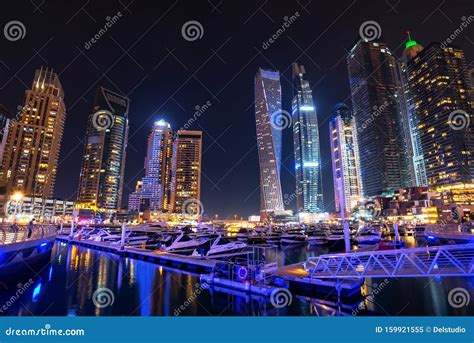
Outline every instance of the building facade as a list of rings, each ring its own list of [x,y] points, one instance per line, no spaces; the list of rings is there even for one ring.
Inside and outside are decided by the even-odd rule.
[[[280,179],[280,173],[282,145],[282,130],[284,127],[278,125],[279,122],[285,119],[281,107],[281,94],[280,75],[278,71],[271,71],[259,69],[255,78],[255,106],[257,145],[259,159],[260,179],[260,212],[261,220],[264,221],[276,214],[284,211],[282,193]]]
[[[405,150],[407,143],[402,129],[401,114],[402,109],[400,101],[403,92],[398,68],[396,60],[392,53],[384,43],[375,41],[369,42],[360,39],[352,49],[347,59],[354,118],[356,123],[360,162],[361,177],[364,196],[375,196],[385,192],[390,192],[410,184],[410,176],[408,172],[408,157]]]
[[[401,77],[403,88],[403,95],[404,109],[402,112],[402,123],[405,136],[406,134],[407,148],[407,154],[410,160],[409,162],[411,178],[414,182],[413,186],[423,187],[428,185],[424,158],[419,131],[419,123],[416,114],[416,101],[411,95],[409,91],[407,68],[408,62],[423,50],[423,46],[412,40],[410,34],[408,34],[408,40],[399,63],[401,72]]]
[[[294,146],[297,207],[297,212],[314,213],[324,212],[322,185],[322,179],[319,130],[318,125],[317,113],[312,94],[312,90],[309,83],[305,78],[305,71],[304,66],[293,63],[293,73],[294,95],[292,102],[292,118]]]
[[[0,161],[4,160],[3,159],[4,153],[6,148],[8,136],[9,131],[14,119],[8,110],[4,105],[0,104],[0,157]]]
[[[171,186],[171,169],[172,161],[173,139],[170,124],[162,120],[155,122],[148,139],[147,154],[145,161],[145,177],[137,183],[136,191],[129,195],[128,211],[143,211],[146,209],[153,211],[165,211],[169,210]]]
[[[193,214],[197,215],[202,214],[203,209],[200,200],[201,187],[202,143],[202,131],[178,130],[174,136],[172,156],[172,168],[169,211],[177,213],[189,214]]]
[[[463,51],[452,47],[443,47],[438,43],[431,43],[407,62],[406,70],[408,85],[408,91],[413,112],[418,125],[420,142],[424,158],[425,167],[428,186],[437,187],[460,183],[473,183],[474,165],[474,142],[473,115],[474,103],[469,91],[471,87]]]
[[[33,218],[42,223],[46,222],[53,223],[57,223],[72,219],[75,203],[72,201],[50,198],[50,199],[35,197],[24,197],[19,200],[10,198],[4,206],[5,216],[8,221],[13,222],[27,223]]]
[[[110,212],[116,211],[121,205],[128,134],[128,121],[129,99],[102,87],[97,90],[93,111],[89,116],[83,157],[80,176],[77,202],[78,207],[88,208]]]
[[[360,176],[360,170],[357,139],[357,131],[355,125],[355,120],[348,106],[344,104],[339,104],[334,107],[329,124],[332,166],[336,211],[347,217],[362,199],[363,192],[362,187],[362,182]]]
[[[49,198],[53,196],[59,156],[66,114],[64,99],[64,92],[57,74],[48,68],[36,70],[31,89],[26,90],[24,104],[21,109],[22,115],[10,127],[6,147],[4,153],[0,178],[2,185],[6,187],[8,193],[20,192],[28,196],[43,198]]]

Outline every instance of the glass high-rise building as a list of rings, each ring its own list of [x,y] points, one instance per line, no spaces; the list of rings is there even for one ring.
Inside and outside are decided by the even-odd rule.
[[[387,45],[382,42],[359,40],[351,50],[347,60],[353,110],[356,125],[359,150],[361,177],[364,196],[375,196],[385,192],[390,192],[410,185],[410,178],[408,164],[408,158],[405,148],[407,144],[403,131],[402,120],[402,105],[400,100],[403,92],[397,62]]]
[[[461,49],[450,47],[443,47],[438,43],[431,43],[408,61],[406,67],[406,72],[408,84],[408,93],[411,100],[412,110],[416,118],[419,131],[419,137],[424,158],[428,187],[440,187],[460,183],[472,183],[474,171],[474,140],[473,117],[474,101],[470,93],[471,86],[467,70],[464,53]]]
[[[418,126],[419,124],[415,110],[416,106],[415,99],[410,95],[407,76],[407,63],[419,53],[423,50],[423,47],[411,38],[410,34],[408,34],[408,41],[406,42],[402,57],[399,62],[403,87],[403,100],[405,105],[402,117],[402,121],[404,132],[406,136],[407,146],[407,152],[408,156],[411,160],[409,164],[412,181],[412,186],[427,186],[428,184],[426,174],[425,164]]]
[[[334,188],[336,211],[343,213],[346,218],[361,199],[363,194],[361,181],[357,139],[357,132],[355,124],[355,120],[348,106],[342,103],[336,105],[333,110],[329,125],[331,150],[331,154]]]
[[[49,198],[53,196],[59,156],[66,114],[64,99],[64,92],[57,74],[48,68],[36,70],[31,89],[26,90],[24,104],[20,110],[21,114],[16,122],[11,125],[8,135],[7,144],[4,153],[2,169],[0,177],[2,183],[10,194],[18,190],[28,196],[42,198]]]
[[[169,210],[174,213],[195,214],[202,214],[202,210],[200,201],[201,185],[201,170],[202,148],[202,132],[191,130],[178,130],[174,136],[172,159],[171,192],[170,193],[170,205]]]
[[[170,198],[172,154],[173,144],[172,133],[170,124],[162,120],[155,122],[148,139],[147,154],[145,161],[145,177],[137,183],[136,191],[129,195],[128,211],[142,211],[146,209],[154,211],[167,211],[169,206]]]
[[[113,212],[121,207],[127,141],[128,137],[128,121],[129,99],[100,86],[96,93],[95,102],[92,112],[89,116],[78,191],[78,206],[109,212]]]
[[[297,212],[316,213],[324,211],[322,188],[322,181],[319,134],[317,113],[312,94],[312,90],[309,83],[305,78],[305,71],[304,66],[293,63],[293,72],[294,96],[292,103],[292,116],[294,147],[296,188]]]
[[[260,215],[262,221],[284,211],[280,179],[280,173],[282,146],[282,127],[276,124],[284,114],[281,108],[281,94],[280,75],[278,71],[269,71],[260,68],[257,72],[255,79],[255,105],[256,127],[260,174]]]

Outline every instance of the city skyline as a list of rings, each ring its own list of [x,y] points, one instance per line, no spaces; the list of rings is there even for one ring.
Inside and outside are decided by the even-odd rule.
[[[256,213],[258,208],[258,194],[252,193],[256,186],[258,169],[255,167],[256,157],[255,149],[246,155],[247,151],[251,149],[253,145],[245,143],[254,140],[253,128],[250,126],[252,121],[252,110],[245,112],[244,121],[246,124],[243,126],[235,121],[231,122],[224,118],[220,128],[209,124],[209,120],[223,117],[227,113],[226,109],[233,111],[232,107],[236,107],[240,111],[244,110],[251,102],[247,104],[241,104],[237,107],[234,102],[221,99],[219,101],[213,98],[211,94],[204,90],[204,97],[186,97],[186,92],[182,95],[176,96],[169,106],[172,110],[162,111],[152,116],[147,114],[146,117],[150,117],[153,121],[160,117],[173,121],[173,127],[179,127],[183,125],[193,112],[195,106],[201,105],[209,101],[213,103],[207,113],[204,113],[192,128],[197,130],[201,125],[211,136],[209,137],[205,132],[203,138],[204,142],[203,151],[207,149],[207,144],[212,146],[203,156],[204,159],[203,164],[205,177],[203,179],[203,201],[210,213],[217,213],[231,215],[231,212],[227,206],[218,204],[229,193],[235,195],[239,200],[233,200],[233,207],[240,206],[242,215]],[[327,195],[333,192],[332,181],[327,180],[331,179],[330,164],[330,160],[327,147],[329,142],[327,135],[327,118],[330,112],[330,108],[333,104],[343,100],[347,97],[348,93],[347,91],[340,92],[337,96],[328,96],[327,93],[337,89],[326,84],[322,85],[318,85],[318,82],[325,73],[319,73],[318,68],[305,55],[300,59],[295,58],[301,53],[296,53],[284,62],[278,55],[278,48],[269,48],[268,51],[260,49],[264,56],[257,54],[259,60],[250,66],[242,73],[246,83],[238,82],[238,89],[245,90],[244,102],[249,99],[248,93],[251,92],[251,76],[254,72],[254,66],[257,65],[265,68],[282,70],[283,105],[283,109],[289,110],[288,101],[288,96],[285,100],[285,93],[291,92],[288,87],[287,79],[289,79],[289,73],[284,71],[295,61],[305,65],[308,72],[308,77],[311,83],[317,85],[319,89],[313,92],[317,102],[321,104],[322,110],[317,112],[321,117],[320,130],[321,134],[322,148],[323,179],[324,186],[325,198],[329,199],[327,206],[328,211],[334,209],[333,195]],[[68,93],[76,91],[71,87],[65,87],[66,97],[67,99],[71,98],[71,106],[86,108],[82,113],[82,120],[78,121],[78,112],[72,113],[67,116],[73,118],[70,124],[66,122],[66,129],[70,132],[66,136],[65,142],[68,147],[62,149],[61,156],[61,160],[66,159],[59,165],[58,177],[62,179],[58,181],[60,192],[55,195],[67,198],[75,198],[75,195],[69,196],[74,190],[76,181],[71,181],[69,175],[78,175],[77,162],[71,164],[67,163],[70,158],[80,159],[82,152],[82,148],[72,149],[78,143],[74,136],[75,133],[78,137],[84,136],[84,115],[90,111],[91,94],[85,95],[85,100],[78,98],[79,102],[76,101],[77,95],[69,97]],[[134,132],[131,143],[132,147],[129,147],[128,152],[137,156],[127,157],[127,170],[125,174],[127,193],[133,188],[136,180],[135,176],[143,164],[144,150],[140,145],[144,145],[143,141],[144,134],[138,129],[139,134]],[[284,189],[282,194],[292,194],[294,186],[294,177],[287,169],[292,169],[293,165],[292,159],[289,155],[293,153],[289,144],[284,143],[283,148],[282,186]],[[413,18],[406,17],[407,25],[412,31],[416,33],[417,40],[421,42],[426,46],[433,40],[443,41],[451,31],[447,29],[443,31],[425,33],[423,27],[420,23],[419,28],[415,26]],[[385,30],[385,24],[382,26],[384,34],[388,34],[391,41],[387,43],[390,48],[395,49],[397,56],[401,55],[400,51],[396,51],[397,46],[394,42],[402,44],[405,39],[404,32],[406,28],[401,29],[389,27]],[[217,138],[229,125],[233,125],[229,130],[235,134],[238,132],[243,132],[242,147],[240,150],[233,150],[232,145],[226,137]],[[159,100],[154,100],[156,96],[161,96],[157,93],[151,94],[146,89],[144,95],[139,92],[133,94],[132,103],[132,107],[135,102],[137,97],[143,106],[144,101],[154,103],[149,107],[160,107]],[[144,113],[150,113],[154,110],[144,110],[139,108],[132,111],[135,116],[132,122],[131,118],[131,125],[136,125],[131,130],[136,131],[143,121],[139,116],[143,117]],[[367,18],[358,18],[358,22],[353,24],[349,33],[344,38],[346,43],[356,37],[358,28],[365,19],[371,19],[370,14],[367,14]],[[332,79],[331,83],[336,82],[347,90],[347,75],[339,72],[342,76],[332,75],[328,75],[327,79]],[[108,37],[105,37],[89,50],[84,52],[93,55],[88,57],[94,58],[94,49],[98,49],[103,41],[105,45],[114,44]],[[299,24],[295,22],[293,28],[296,31],[288,31],[290,36],[294,38],[304,28],[304,24],[298,28]],[[310,9],[313,14],[308,14],[300,9],[301,13],[300,21],[305,22],[315,15],[314,9]],[[59,71],[63,71],[65,63],[47,63]],[[21,101],[14,102],[6,99],[9,111],[14,111],[16,103],[21,103]],[[240,179],[240,173],[244,173],[242,179],[248,181],[249,185],[245,185],[244,182],[236,181],[236,185],[231,185],[232,181]],[[290,131],[283,131],[283,140],[288,143],[288,138],[292,136]],[[130,83],[130,87],[125,87],[129,92],[141,79],[134,80]],[[249,157],[244,163],[233,169],[234,164],[247,156]],[[275,45],[280,44],[294,45],[285,38],[281,38],[282,42],[278,41]],[[174,61],[175,72],[179,69],[186,70],[185,68],[179,66],[179,62]],[[460,37],[456,43],[461,45],[470,43]],[[185,114],[181,113],[177,115],[172,112],[182,112],[180,105],[186,108]],[[264,24],[273,27],[277,27],[279,23],[273,24],[269,21]],[[162,63],[168,64],[173,58],[171,54],[166,61]],[[207,37],[212,33],[206,28],[204,37]],[[228,77],[223,77],[223,86],[233,74]],[[105,78],[103,80],[107,87],[111,87],[108,80]],[[15,92],[17,100],[21,98],[21,93]],[[81,16],[76,20],[87,20],[86,16]],[[217,172],[218,164],[222,164],[221,172]],[[329,69],[332,65],[325,63],[323,57],[323,63]],[[75,78],[68,77],[68,83],[72,82]],[[189,43],[195,46],[203,41]],[[120,29],[121,22],[116,23],[117,29]],[[151,127],[149,124],[143,125],[143,129]],[[250,24],[256,25],[255,19],[250,21]],[[318,58],[309,56],[313,59],[320,63]],[[222,151],[219,147],[220,144],[227,152]],[[38,62],[36,68],[45,63]],[[289,207],[295,207],[296,203],[291,203]],[[133,64],[133,61],[127,59],[127,63]],[[193,87],[200,87],[196,81]],[[244,167],[250,162],[251,168]],[[286,8],[286,12],[291,13],[290,8]],[[182,59],[183,55],[177,55],[178,59]],[[119,20],[127,20],[126,16],[124,12],[124,18]],[[258,17],[264,19],[263,15],[259,14]],[[471,57],[466,60],[472,61],[472,52]],[[51,57],[47,55],[46,58],[49,61]],[[220,63],[215,55],[216,63]],[[64,77],[69,73],[66,69]],[[346,47],[349,48],[351,44],[347,43]],[[154,66],[161,60],[157,58],[156,63]],[[275,22],[280,17],[275,16]],[[80,57],[83,59],[88,63],[85,57]],[[185,65],[189,65],[188,61],[185,61]],[[342,63],[342,70],[344,70],[344,63]],[[116,83],[115,79],[111,79],[113,83]],[[10,97],[14,97],[14,93],[11,93]],[[124,194],[124,199],[129,198]],[[392,36],[399,35],[394,39]],[[29,31],[28,34],[35,34]],[[333,14],[338,14],[335,10]],[[457,26],[453,23],[453,28]],[[18,82],[14,80],[12,84]],[[208,86],[208,81],[204,83]],[[242,88],[242,84],[247,85]],[[139,66],[136,70],[140,71]],[[111,35],[114,36],[113,30]],[[216,68],[220,69],[221,65]],[[337,82],[340,78],[341,82]],[[68,152],[72,152],[71,156]],[[248,177],[252,174],[252,178]],[[230,170],[229,174],[226,173]]]

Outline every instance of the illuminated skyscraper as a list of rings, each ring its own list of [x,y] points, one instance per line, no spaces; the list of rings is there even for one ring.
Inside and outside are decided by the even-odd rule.
[[[356,133],[355,120],[348,106],[344,104],[339,104],[334,107],[332,116],[329,123],[331,150],[332,164],[334,187],[336,210],[338,212],[344,211],[346,217],[362,198],[362,184],[360,174],[359,159]]]
[[[463,50],[451,47],[443,47],[438,43],[432,43],[407,62],[406,71],[408,83],[408,91],[412,106],[412,110],[418,123],[419,135],[424,158],[428,186],[437,187],[459,183],[472,183],[474,172],[474,141],[473,116],[474,102],[469,92],[471,88]]]
[[[202,131],[178,130],[174,136],[172,159],[171,193],[170,198],[170,211],[177,213],[200,214],[203,209],[199,208],[200,204],[201,178],[202,137]]]
[[[402,105],[400,101],[402,93],[400,75],[395,57],[384,43],[374,41],[370,42],[359,40],[351,50],[347,59],[354,118],[356,123],[360,159],[361,179],[365,196],[373,196],[392,191],[410,185],[410,178],[408,164],[408,157],[405,150],[406,142],[402,127]]]
[[[172,134],[170,124],[162,120],[155,122],[148,139],[147,155],[145,161],[145,176],[142,180],[138,182],[136,191],[130,194],[128,208],[130,210],[140,210],[149,209],[153,211],[160,210],[168,210],[170,199],[172,152]]]
[[[402,111],[402,122],[407,143],[407,152],[411,161],[410,165],[412,169],[411,177],[414,182],[412,186],[427,186],[428,184],[426,174],[425,163],[419,134],[418,121],[415,111],[416,104],[414,100],[410,95],[407,77],[407,63],[419,53],[424,48],[411,38],[410,34],[408,34],[408,38],[400,63],[403,88],[403,99],[405,103],[404,111]]]
[[[8,110],[4,105],[0,104],[0,159],[0,164],[3,159],[4,154],[6,147],[8,138],[8,134],[10,130],[12,123],[13,117]]]
[[[256,75],[255,82],[255,105],[257,144],[259,158],[260,176],[260,215],[262,220],[284,211],[280,179],[281,150],[282,142],[282,129],[286,127],[279,125],[290,118],[284,118],[285,114],[281,109],[281,96],[280,75],[278,71],[271,71],[259,69]]]
[[[319,132],[316,108],[313,100],[312,91],[309,83],[305,78],[305,71],[304,67],[294,63],[293,68],[294,97],[292,103],[292,112],[295,164],[297,211],[311,213],[323,212],[324,208],[323,201]]]
[[[78,194],[78,205],[82,207],[103,210],[107,212],[112,212],[121,206],[126,150],[128,135],[128,121],[129,99],[100,86],[96,93],[95,103],[92,112],[89,116],[84,152],[81,169]]]
[[[22,192],[26,195],[43,198],[51,198],[53,194],[66,112],[64,101],[64,93],[57,74],[51,70],[42,68],[36,71],[31,89],[26,90],[24,102],[19,120],[12,125],[9,132],[7,146],[4,153],[3,166],[0,179],[9,193],[16,191]]]

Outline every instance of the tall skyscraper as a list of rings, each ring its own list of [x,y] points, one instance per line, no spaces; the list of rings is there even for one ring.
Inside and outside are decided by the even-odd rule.
[[[360,176],[360,170],[357,139],[357,132],[355,124],[355,120],[348,106],[342,103],[335,106],[329,124],[333,176],[336,211],[341,212],[343,211],[346,217],[362,198],[362,184]]]
[[[292,114],[295,163],[297,211],[299,212],[316,213],[324,211],[322,188],[322,179],[319,135],[318,122],[316,108],[313,100],[312,91],[309,83],[305,78],[305,71],[304,66],[293,63],[293,70],[294,96],[292,103]]]
[[[416,105],[415,101],[411,96],[409,91],[407,69],[407,63],[419,53],[423,50],[423,47],[411,38],[410,34],[408,32],[408,40],[405,45],[405,49],[399,64],[400,64],[401,76],[403,88],[403,93],[404,111],[402,111],[402,123],[407,143],[407,152],[408,156],[411,160],[409,165],[411,168],[411,177],[414,182],[413,186],[427,186],[428,184],[426,174],[425,164],[418,126],[419,124],[415,111]]]
[[[9,193],[19,191],[29,196],[44,198],[49,198],[53,196],[56,175],[66,113],[63,90],[57,74],[47,68],[36,70],[31,89],[26,90],[22,114],[18,121],[11,126],[6,149],[4,154],[3,165],[0,178]]]
[[[432,187],[442,186],[459,183],[472,183],[474,172],[474,134],[472,113],[474,108],[474,102],[469,91],[471,87],[463,51],[453,47],[443,47],[438,43],[432,43],[407,62],[406,72],[408,83],[408,91],[414,113],[418,122],[419,136],[424,157],[428,185]]]
[[[162,120],[155,122],[148,139],[147,155],[145,161],[145,176],[142,180],[138,182],[136,191],[130,195],[129,199],[128,210],[136,210],[140,211],[147,209],[154,211],[160,210],[167,211],[169,206],[170,198],[172,154],[173,145],[172,134],[170,124]]]
[[[85,145],[81,169],[78,194],[78,205],[85,208],[98,209],[107,212],[112,212],[120,207],[121,203],[124,175],[126,152],[125,154],[128,136],[128,121],[129,99],[100,86],[96,93],[95,102],[92,112],[89,116]]]
[[[359,40],[351,50],[347,60],[353,109],[356,125],[360,159],[361,178],[365,196],[373,196],[392,191],[409,185],[409,177],[407,163],[407,156],[404,148],[406,144],[401,122],[401,107],[400,100],[402,92],[401,82],[395,57],[384,43],[380,42]]]
[[[202,208],[200,208],[201,174],[202,140],[202,131],[178,130],[174,136],[172,159],[171,193],[170,198],[170,211],[176,213],[201,214]]]
[[[280,75],[278,71],[269,71],[260,68],[256,74],[255,83],[255,105],[257,144],[259,158],[260,176],[260,215],[262,221],[276,214],[284,211],[280,179],[281,150],[282,144],[282,130],[284,126],[278,125],[285,121],[284,114],[281,108],[281,94]]]

